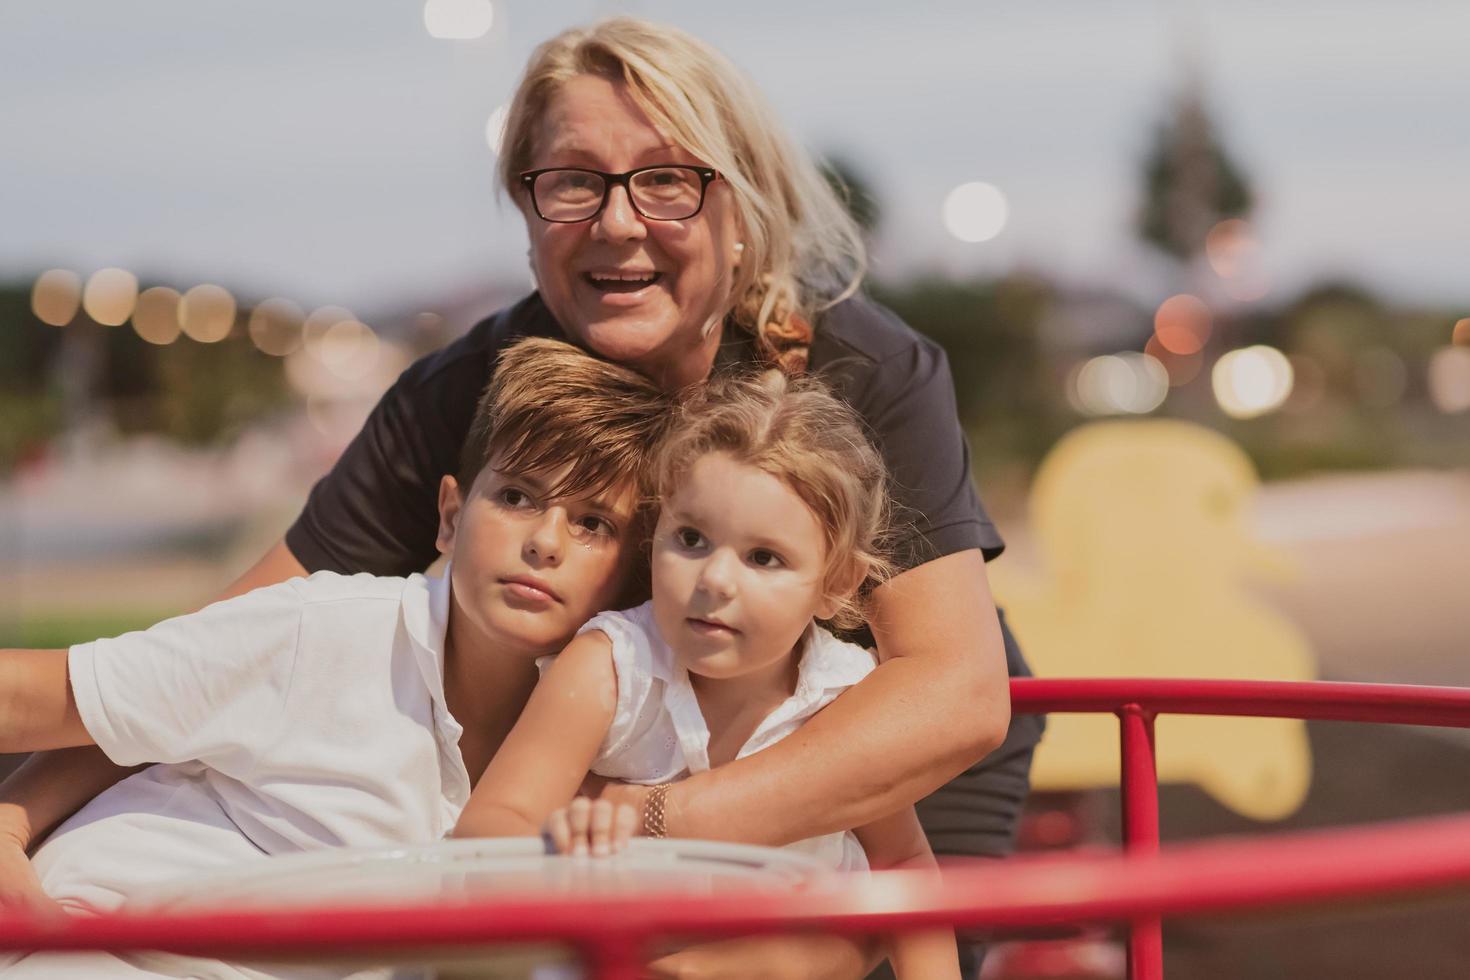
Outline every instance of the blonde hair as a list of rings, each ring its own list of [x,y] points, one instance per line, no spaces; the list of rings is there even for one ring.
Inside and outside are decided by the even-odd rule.
[[[581,75],[594,75],[625,83],[630,96],[658,129],[716,170],[730,186],[741,224],[744,247],[733,287],[733,322],[755,334],[760,355],[769,364],[792,374],[806,370],[814,315],[856,292],[867,265],[860,229],[807,153],[792,142],[753,83],[718,51],[683,31],[629,17],[616,17],[585,27],[569,29],[540,45],[531,57],[508,109],[499,167],[500,180],[512,199],[523,193],[518,175],[531,168],[537,125],[562,84]]]
[[[660,498],[666,499],[700,456],[719,451],[784,481],[810,509],[823,530],[827,547],[824,586],[828,595],[843,600],[830,622],[838,629],[857,628],[864,620],[862,598],[868,590],[893,575],[893,566],[885,555],[890,531],[890,509],[886,472],[882,458],[867,438],[857,415],[814,377],[791,378],[776,370],[712,380],[684,402],[655,465],[655,479]]]
[[[465,492],[487,465],[518,473],[550,474],[567,469],[547,491],[554,496],[585,496],[635,486],[641,503],[653,497],[653,468],[657,447],[674,421],[672,398],[654,383],[629,368],[595,358],[570,344],[546,338],[527,338],[505,348],[498,357],[493,377],[481,398],[462,451],[458,480]]]

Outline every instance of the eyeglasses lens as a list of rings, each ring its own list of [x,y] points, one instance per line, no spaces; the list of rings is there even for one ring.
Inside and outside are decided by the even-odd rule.
[[[632,203],[643,216],[655,220],[677,220],[689,217],[698,212],[702,203],[704,185],[697,171],[671,167],[640,171],[627,181]],[[600,210],[606,195],[605,179],[594,173],[570,169],[548,171],[537,176],[533,189],[537,209],[545,220],[569,222],[589,219]]]

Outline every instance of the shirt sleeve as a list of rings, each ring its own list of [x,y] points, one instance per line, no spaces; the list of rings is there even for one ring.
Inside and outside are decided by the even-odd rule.
[[[198,761],[233,776],[247,771],[278,730],[294,670],[303,603],[293,584],[287,583],[255,591],[158,624],[150,629],[71,647],[68,657],[69,678],[82,721],[97,744],[112,761],[120,765]]]
[[[617,693],[613,719],[592,768],[596,771],[597,765],[620,754],[646,725],[645,711],[653,695],[653,661],[648,636],[635,620],[619,612],[605,612],[597,615],[578,631],[578,635],[593,630],[602,632],[609,638],[617,686]]]
[[[912,568],[942,556],[973,548],[981,549],[987,561],[999,556],[1005,545],[981,504],[972,482],[970,450],[958,417],[952,378],[945,353],[938,345],[915,338],[915,342],[879,362],[865,390],[866,396],[854,401],[888,467],[896,528],[890,551],[900,570]]]

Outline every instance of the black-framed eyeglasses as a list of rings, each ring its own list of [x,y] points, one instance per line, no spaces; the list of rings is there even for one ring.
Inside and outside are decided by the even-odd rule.
[[[542,220],[558,223],[575,223],[593,218],[605,208],[611,188],[617,184],[624,187],[635,210],[646,219],[665,221],[692,218],[701,210],[708,184],[720,176],[715,169],[688,165],[656,165],[616,174],[581,168],[550,168],[525,172],[520,175],[521,182],[530,194],[534,209]]]

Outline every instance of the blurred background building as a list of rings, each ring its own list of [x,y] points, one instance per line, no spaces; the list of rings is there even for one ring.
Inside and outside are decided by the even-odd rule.
[[[753,75],[797,135],[822,157],[871,237],[870,291],[947,348],[983,494],[1012,547],[994,570],[1002,583],[1047,573],[1027,504],[1033,476],[1060,438],[1097,420],[1174,420],[1212,431],[1240,448],[1263,483],[1241,506],[1244,532],[1283,556],[1282,572],[1242,586],[1305,637],[1320,677],[1465,684],[1470,666],[1470,235],[1470,133],[1464,48],[1470,9],[1423,0],[1383,2],[777,4],[527,3],[522,0],[220,5],[12,2],[0,18],[0,405],[0,645],[57,645],[137,627],[205,602],[276,539],[382,391],[403,367],[529,289],[523,227],[492,176],[504,104],[532,46],[565,26],[621,11],[677,24],[716,44]],[[1182,783],[1163,800],[1166,836],[1261,830],[1465,808],[1470,797],[1452,771],[1470,758],[1453,736],[1310,725],[1312,788],[1284,821],[1259,824]],[[1389,975],[1365,931],[1310,922],[1174,928],[1170,976]],[[1374,913],[1425,956],[1415,976],[1457,976],[1435,916]]]

